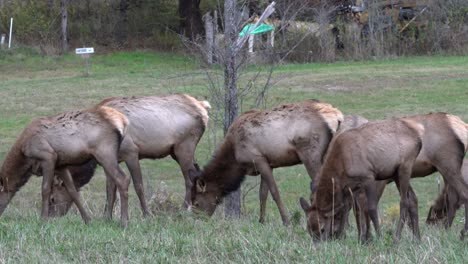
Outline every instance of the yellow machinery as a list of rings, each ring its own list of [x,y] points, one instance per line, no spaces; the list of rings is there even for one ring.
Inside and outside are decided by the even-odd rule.
[[[418,20],[418,17],[426,11],[429,0],[355,0],[353,5],[350,5],[343,9],[343,13],[351,15],[354,20],[363,26],[369,23],[369,12],[378,12],[380,17],[386,19],[386,24],[391,25],[395,25],[398,29],[401,32],[408,28],[409,25],[423,26],[427,24],[427,21]]]

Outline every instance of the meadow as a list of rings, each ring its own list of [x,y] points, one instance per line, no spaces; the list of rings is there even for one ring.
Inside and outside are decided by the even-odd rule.
[[[394,185],[388,186],[379,205],[379,213],[383,230],[383,236],[366,245],[357,244],[357,232],[353,220],[345,240],[314,244],[305,230],[304,214],[298,203],[299,196],[309,197],[309,178],[303,166],[276,169],[274,173],[283,200],[289,211],[292,225],[286,227],[282,226],[276,205],[269,197],[266,224],[259,224],[258,177],[248,177],[243,186],[243,216],[237,220],[225,219],[221,207],[211,219],[180,210],[184,193],[183,178],[175,161],[168,158],[159,160],[144,160],[142,164],[147,198],[154,216],[146,219],[142,216],[132,184],[130,188],[130,224],[126,230],[119,226],[117,208],[112,221],[103,220],[102,213],[105,202],[105,177],[100,169],[89,185],[82,189],[82,196],[93,220],[87,227],[74,209],[65,217],[44,222],[40,220],[40,192],[41,178],[33,176],[15,197],[0,219],[0,262],[57,263],[166,263],[171,262],[206,263],[220,262],[249,263],[279,262],[284,263],[466,263],[468,254],[467,242],[460,241],[458,236],[464,221],[461,209],[450,231],[425,225],[425,219],[431,202],[438,194],[437,174],[421,179],[411,180],[418,198],[422,238],[420,242],[413,241],[411,233],[406,227],[400,243],[393,243],[393,233],[398,216],[399,195]],[[202,99],[211,100],[205,70],[198,67],[195,61],[186,56],[143,51],[96,55],[91,58],[91,75],[86,78],[83,60],[73,55],[58,57],[42,57],[27,48],[0,52],[0,160],[2,160],[20,132],[33,118],[91,106],[106,97],[156,95],[171,93],[188,93]],[[329,102],[346,114],[358,114],[372,120],[400,116],[441,111],[457,115],[468,123],[468,57],[441,57],[399,58],[373,61],[341,62],[330,64],[287,64],[276,67],[272,76],[273,84],[268,93],[266,107],[313,98]],[[199,164],[206,164],[215,148],[214,139],[221,140],[220,130],[213,121],[197,148],[196,159]],[[247,97],[242,106],[242,112],[252,108],[252,98]],[[257,71],[256,67],[249,67],[245,76]],[[213,114],[221,111],[215,107]]]

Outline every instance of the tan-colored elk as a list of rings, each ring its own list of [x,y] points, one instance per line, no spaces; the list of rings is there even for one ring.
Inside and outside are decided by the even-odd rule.
[[[186,94],[174,94],[165,96],[127,97],[116,97],[103,100],[99,105],[110,107],[125,115],[130,121],[126,135],[121,144],[119,151],[119,161],[124,161],[130,172],[136,192],[139,198],[142,210],[145,216],[150,213],[145,199],[142,176],[139,159],[159,159],[170,155],[179,165],[185,180],[185,206],[191,206],[191,184],[188,173],[189,169],[195,170],[194,161],[195,149],[205,130],[208,120],[208,114],[207,109],[211,108],[207,101],[200,101]],[[52,216],[64,215],[68,210],[72,201],[65,188],[60,183],[54,185],[51,204],[53,204]],[[108,181],[106,216],[111,218],[115,197],[115,186]],[[80,188],[91,179],[94,173],[82,173],[79,177],[84,180],[77,182],[76,188]]]
[[[46,219],[49,215],[49,200],[51,192],[51,187],[55,173],[63,181],[67,189],[78,208],[84,221],[88,223],[90,219],[82,204],[80,197],[74,186],[73,181],[67,166],[74,165],[80,165],[95,159],[103,168],[109,181],[113,181],[119,189],[121,200],[121,222],[124,227],[128,222],[128,191],[129,179],[121,169],[118,164],[117,154],[119,146],[126,132],[129,120],[119,112],[109,107],[102,106],[90,109],[68,112],[56,116],[34,119],[22,132],[4,159],[0,172],[0,214],[2,214],[13,196],[27,181],[32,174],[43,176],[42,187],[42,218]]]
[[[283,223],[288,224],[289,220],[286,210],[280,198],[279,192],[272,173],[272,169],[303,163],[312,181],[321,165],[322,158],[327,149],[329,143],[343,119],[342,113],[329,104],[313,100],[309,100],[301,102],[281,105],[268,111],[249,111],[238,117],[230,127],[223,142],[210,161],[201,172],[191,171],[191,178],[194,183],[192,193],[192,204],[198,209],[212,215],[217,206],[226,195],[238,188],[246,175],[261,175],[260,194],[260,222],[264,222],[266,203],[269,191],[277,205],[280,212]]]
[[[467,201],[468,195],[468,185],[463,181],[461,171],[462,162],[468,146],[468,132],[467,125],[459,118],[455,116],[442,113],[435,113],[433,114],[413,116],[400,119],[405,122],[409,122],[423,128],[423,132],[421,136],[422,148],[415,161],[410,172],[411,177],[421,177],[429,175],[438,170],[444,178],[445,182],[454,187],[455,190],[460,196],[463,201]],[[420,239],[418,224],[418,220],[417,209],[410,208],[417,208],[417,200],[415,195],[409,185],[408,193],[401,189],[401,176],[397,174],[393,177],[378,177],[381,178],[395,179],[398,187],[400,188],[402,199],[406,198],[400,210],[404,210],[405,206],[409,206],[410,225],[416,238]],[[358,155],[370,159],[379,154],[383,160],[388,157],[377,148],[371,148],[363,142],[361,148],[368,152],[362,152]],[[385,184],[386,183],[376,183],[382,187],[377,187],[373,184],[366,183],[374,190],[368,192],[373,193],[371,201],[368,196],[366,202],[371,205],[376,204]],[[382,169],[366,160],[361,158],[358,159],[354,158],[353,162],[354,166],[364,165],[362,167],[374,166],[374,174],[378,175]],[[309,213],[316,210],[312,207],[311,209],[302,199],[301,204],[306,212],[309,216],[309,221],[315,222],[317,212]],[[399,239],[403,222],[401,216],[395,239]],[[352,161],[350,159],[341,162],[348,165],[347,170],[354,167],[348,164]],[[319,235],[321,231],[314,227],[311,233],[315,235]],[[330,156],[327,156],[331,164],[335,158],[330,150]],[[321,175],[330,175],[334,173],[324,170]],[[363,137],[353,130],[353,132],[357,138]],[[388,148],[387,155],[393,155],[390,148]],[[463,233],[468,230],[466,221]],[[385,142],[389,140],[381,137],[380,141]],[[375,189],[378,189],[380,193],[375,194]],[[360,131],[365,128],[359,128],[355,131]],[[396,143],[394,149],[398,149]],[[344,175],[350,173],[345,171]],[[332,144],[331,149],[335,149]],[[406,213],[402,211],[402,216]]]

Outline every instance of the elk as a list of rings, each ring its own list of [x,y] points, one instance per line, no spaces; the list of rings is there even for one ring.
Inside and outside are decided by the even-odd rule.
[[[312,181],[321,165],[322,159],[329,143],[343,119],[342,113],[331,105],[315,100],[308,100],[302,102],[285,104],[266,111],[259,111],[255,110],[244,113],[236,119],[229,129],[222,144],[202,171],[191,170],[192,188],[192,204],[198,211],[202,211],[211,216],[214,212],[217,206],[226,195],[239,188],[246,175],[261,175],[261,179],[259,196],[260,200],[260,222],[264,223],[265,219],[266,202],[269,190],[278,208],[284,225],[289,223],[288,215],[280,197],[272,172],[274,168],[289,166],[303,163]]]
[[[68,167],[72,165],[80,165],[95,159],[103,168],[109,181],[113,181],[118,188],[121,196],[121,222],[124,227],[128,224],[128,187],[130,179],[121,169],[118,164],[117,153],[122,139],[125,135],[129,121],[124,115],[110,107],[100,106],[91,109],[68,112],[54,116],[34,119],[22,132],[6,156],[0,169],[0,215],[2,214],[15,194],[28,180],[32,174],[43,176],[42,185],[42,210],[41,215],[44,220],[49,217],[49,202],[52,184],[55,174],[62,180],[73,201],[77,206],[85,223],[89,222],[90,218],[84,208],[79,194],[75,188]]]
[[[433,113],[426,115],[420,115],[403,118],[402,120],[413,122],[423,127],[424,131],[422,138],[422,148],[412,168],[411,177],[423,177],[431,174],[436,171],[440,172],[444,178],[445,182],[454,187],[456,193],[463,197],[468,197],[468,185],[463,181],[460,169],[463,161],[463,157],[467,151],[468,141],[468,134],[467,125],[458,117],[444,113]],[[409,215],[411,220],[409,223],[417,239],[419,239],[419,234],[417,210],[413,211],[409,210]],[[378,201],[388,180],[375,183],[374,190],[377,194],[374,198]],[[409,185],[407,195],[408,201],[413,207],[417,207],[417,197]],[[396,239],[399,239],[399,228],[397,230]],[[465,227],[462,236],[467,229],[467,224],[465,221]],[[401,182],[395,181],[400,189],[399,183]],[[307,203],[303,207],[308,208]]]
[[[445,184],[442,192],[435,200],[430,208],[426,222],[427,224],[434,225],[439,224],[443,222],[446,228],[450,227],[452,225],[455,215],[456,211],[461,207],[462,203],[461,199],[457,193],[454,188],[449,185]],[[464,181],[468,184],[468,160],[463,160],[462,173]]]
[[[136,192],[138,196],[144,217],[150,214],[145,198],[139,159],[159,159],[170,155],[179,165],[185,180],[185,194],[184,205],[188,208],[191,204],[191,185],[188,170],[196,170],[194,163],[194,157],[195,149],[206,128],[208,120],[208,110],[210,106],[207,101],[200,101],[186,94],[174,94],[165,96],[127,97],[115,97],[105,99],[97,105],[113,108],[127,117],[130,122],[126,136],[123,138],[118,155],[118,159],[125,162],[130,172]],[[53,216],[60,216],[65,214],[71,206],[72,201],[65,188],[59,183],[54,186],[52,197],[55,198],[51,202],[54,206],[51,212]],[[115,186],[108,180],[107,191],[107,202],[105,214],[109,219],[112,215],[115,199]],[[80,174],[82,179],[75,187],[80,188],[91,179],[93,173]]]
[[[68,211],[71,206],[73,201],[62,180],[56,175],[53,182],[49,202],[49,217],[55,217],[62,216]],[[79,192],[81,187],[87,184],[91,179],[95,172],[97,165],[96,160],[92,159],[86,163],[78,166],[68,166],[68,169],[71,175],[76,190]]]

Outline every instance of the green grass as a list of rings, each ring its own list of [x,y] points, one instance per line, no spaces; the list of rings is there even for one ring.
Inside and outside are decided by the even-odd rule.
[[[352,225],[345,240],[314,245],[305,230],[303,213],[298,204],[298,197],[309,195],[307,174],[303,166],[276,169],[274,172],[282,198],[293,220],[291,227],[283,227],[275,204],[269,199],[267,206],[267,222],[264,226],[257,223],[259,210],[258,193],[259,177],[247,177],[243,190],[253,189],[245,194],[243,216],[240,220],[223,219],[221,209],[209,220],[177,210],[183,199],[183,178],[175,162],[167,158],[158,161],[144,160],[142,166],[148,198],[155,217],[143,220],[135,192],[130,188],[130,227],[124,230],[119,227],[117,220],[108,222],[101,219],[105,200],[105,180],[101,169],[81,193],[94,220],[88,227],[84,225],[74,209],[67,217],[43,222],[39,220],[41,178],[33,177],[16,196],[0,220],[0,262],[152,262],[198,262],[202,263],[223,262],[345,262],[464,263],[468,252],[465,242],[458,241],[458,233],[462,227],[463,219],[460,210],[451,231],[428,227],[424,223],[429,203],[437,196],[437,177],[433,176],[411,181],[419,200],[420,223],[423,240],[415,243],[406,227],[401,243],[396,244],[391,240],[394,229],[395,209],[400,198],[394,186],[388,186],[379,205],[384,234],[382,238],[364,246],[357,243],[356,227]],[[109,96],[130,95],[148,95],[184,92],[203,98],[209,96],[205,71],[199,69],[193,59],[180,55],[137,52],[96,55],[91,58],[91,77],[84,77],[84,63],[81,58],[71,55],[56,58],[41,57],[28,49],[10,52],[0,51],[0,159],[2,159],[21,131],[32,118],[90,106]],[[280,65],[272,77],[275,84],[269,91],[267,107],[312,97],[329,102],[346,113],[360,114],[370,119],[376,119],[436,111],[443,111],[455,114],[468,122],[468,57],[415,57],[379,61],[343,62],[332,64]],[[197,148],[197,160],[201,165],[208,161],[214,148],[213,141],[212,124]],[[246,112],[253,104],[252,98],[246,98],[241,108]]]

